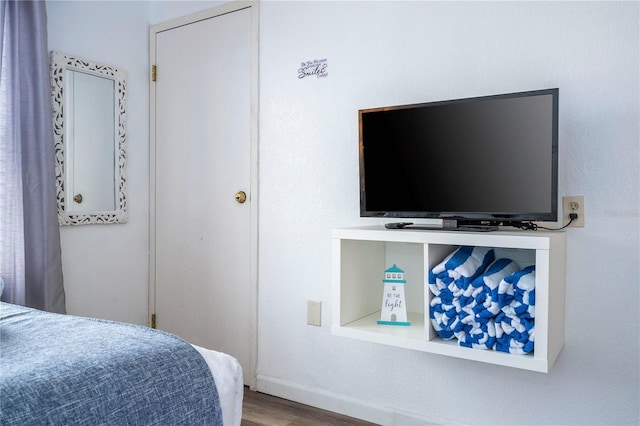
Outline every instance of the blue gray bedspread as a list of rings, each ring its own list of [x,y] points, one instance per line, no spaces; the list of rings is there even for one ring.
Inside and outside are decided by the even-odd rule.
[[[216,387],[211,373],[202,357],[191,345],[173,335],[141,326],[49,313],[0,302],[0,425],[222,425],[222,416]]]

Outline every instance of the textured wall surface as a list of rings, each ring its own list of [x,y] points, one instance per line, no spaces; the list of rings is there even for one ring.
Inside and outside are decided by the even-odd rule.
[[[412,2],[268,2],[262,5],[261,28],[260,262],[260,309],[259,372],[267,389],[272,380],[300,384],[440,419],[469,424],[609,424],[638,422],[638,312],[638,264],[638,139],[639,48],[638,3]],[[566,345],[550,374],[533,373],[334,337],[330,336],[330,285],[330,228],[376,223],[359,218],[358,194],[357,109],[511,92],[551,87],[560,87],[560,195],[585,195],[586,228],[568,229],[566,317]],[[297,68],[302,61],[327,58],[328,77],[298,79]],[[324,300],[323,328],[305,326],[306,298]]]

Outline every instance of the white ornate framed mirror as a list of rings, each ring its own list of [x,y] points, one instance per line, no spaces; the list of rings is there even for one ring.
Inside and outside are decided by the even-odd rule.
[[[57,202],[59,225],[72,225],[125,223],[127,219],[126,141],[126,73],[114,67],[97,63],[51,51],[51,73]]]

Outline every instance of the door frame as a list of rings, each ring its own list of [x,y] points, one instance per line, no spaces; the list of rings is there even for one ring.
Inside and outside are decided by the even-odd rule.
[[[241,10],[251,9],[251,52],[250,147],[250,191],[249,195],[250,221],[250,250],[249,257],[250,279],[250,352],[250,371],[243,371],[245,383],[248,383],[251,389],[255,389],[257,384],[258,322],[258,175],[259,110],[258,106],[259,64],[259,1],[236,0],[229,3],[150,26],[149,39],[149,71],[156,64],[156,34],[182,26]],[[156,101],[155,82],[149,78],[149,106],[150,110],[149,147],[150,151],[149,224],[149,292],[148,317],[149,325],[152,325],[152,317],[156,312],[156,252],[155,248],[156,238],[156,115]],[[161,78],[162,73],[160,69],[157,75]]]

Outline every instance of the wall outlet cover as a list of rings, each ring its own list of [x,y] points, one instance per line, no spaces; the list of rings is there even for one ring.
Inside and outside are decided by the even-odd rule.
[[[563,201],[562,224],[565,225],[569,222],[571,213],[576,213],[578,218],[571,223],[570,227],[584,227],[585,223],[585,216],[584,196],[580,195],[581,196],[564,196]]]

